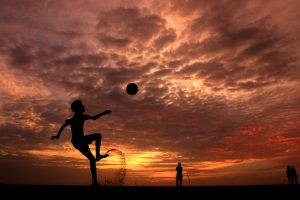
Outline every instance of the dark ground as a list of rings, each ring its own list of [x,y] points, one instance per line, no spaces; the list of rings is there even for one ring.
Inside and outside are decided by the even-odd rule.
[[[178,188],[174,187],[121,187],[105,186],[97,188],[94,188],[90,186],[65,186],[43,185],[10,185],[2,184],[0,187],[0,195],[6,199],[20,196],[25,199],[29,198],[30,199],[36,197],[40,199],[59,199],[62,197],[88,199],[86,198],[93,197],[99,199],[109,198],[127,199],[154,199],[154,200],[162,198],[171,199],[255,199],[253,198],[260,199],[264,198],[269,199],[299,199],[300,195],[300,185],[273,185],[251,186],[209,186],[187,187]]]

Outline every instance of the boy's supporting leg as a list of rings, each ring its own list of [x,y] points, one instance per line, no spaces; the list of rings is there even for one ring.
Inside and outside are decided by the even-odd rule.
[[[98,185],[97,174],[96,167],[96,163],[95,159],[91,159],[93,160],[90,160],[90,169],[92,177],[92,185]]]
[[[84,144],[86,145],[83,145],[77,148],[83,155],[89,159],[90,165],[90,169],[92,177],[92,184],[94,185],[98,185],[97,177],[96,164],[96,160],[92,153],[91,152],[88,146],[88,144]]]

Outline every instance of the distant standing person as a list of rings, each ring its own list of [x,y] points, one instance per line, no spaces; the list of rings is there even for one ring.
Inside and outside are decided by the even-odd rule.
[[[181,162],[178,162],[178,166],[176,168],[177,173],[176,176],[176,186],[182,186],[182,177],[183,179],[182,173],[183,167],[182,169]]]
[[[293,165],[291,168],[291,174],[292,184],[298,184],[298,177],[296,169],[295,169]]]
[[[292,180],[291,171],[291,167],[289,166],[287,166],[286,173],[288,180],[288,184],[292,184]]]

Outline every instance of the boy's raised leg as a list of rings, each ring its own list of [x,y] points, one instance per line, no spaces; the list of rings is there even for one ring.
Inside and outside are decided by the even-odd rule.
[[[96,133],[86,136],[87,140],[88,138],[88,143],[92,143],[95,139],[96,143],[95,141],[96,149],[96,161],[98,161],[109,156],[108,154],[101,155],[100,152],[100,148],[102,139],[102,135],[99,133]]]

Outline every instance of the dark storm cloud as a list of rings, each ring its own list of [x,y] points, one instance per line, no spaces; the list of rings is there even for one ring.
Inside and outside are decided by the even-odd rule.
[[[155,47],[160,49],[173,42],[176,40],[176,34],[174,30],[172,29],[168,29],[161,33],[158,38],[154,41],[154,45]]]
[[[299,113],[293,109],[298,106],[299,97],[288,100],[284,97],[287,95],[294,95],[296,96],[298,89],[292,87],[287,90],[278,88],[272,91],[264,92],[246,102],[245,105],[240,105],[240,108],[245,118],[240,120],[246,124],[238,123],[237,125],[241,128],[240,132],[236,126],[235,130],[235,134],[231,134],[224,137],[219,141],[222,145],[217,142],[217,146],[223,146],[223,150],[217,153],[222,157],[222,154],[226,154],[226,151],[232,152],[226,156],[233,157],[243,157],[264,158],[271,154],[273,157],[286,155],[286,150],[290,148],[294,149],[296,147],[286,143],[279,142],[279,137],[283,136],[291,139],[295,144],[299,144],[299,140],[287,135],[288,132],[297,130],[298,125],[297,118],[299,117]],[[248,131],[249,135],[244,135],[241,130],[245,130]],[[281,100],[285,98],[285,101]]]
[[[109,33],[118,35],[123,36],[130,36],[135,40],[142,41],[146,41],[150,39],[163,28],[165,21],[159,16],[154,14],[150,14],[148,10],[141,10],[138,8],[120,8],[109,13],[104,13],[99,17],[100,19],[98,25],[98,30],[105,30],[102,32],[109,34]],[[116,25],[120,25],[117,28]]]
[[[18,66],[19,65],[30,65],[34,58],[33,55],[31,55],[29,51],[30,51],[29,46],[16,46],[11,50],[11,54],[10,56],[12,59],[12,65]]]
[[[13,124],[9,124],[0,127],[1,133],[0,140],[2,148],[0,148],[4,151],[5,151],[7,147],[14,146],[18,146],[18,147],[17,151],[21,151],[25,149],[39,148],[43,148],[38,145],[37,144],[42,141],[44,141],[45,136],[40,133],[38,134],[33,130],[29,128],[26,128],[16,127],[16,124],[11,123]],[[9,149],[11,150],[7,153],[12,153],[13,155],[14,149]]]
[[[179,14],[187,15],[185,9],[189,8],[191,12],[198,10],[200,16],[193,19],[185,33],[195,40],[184,41],[177,49],[170,53],[171,57],[190,59],[200,58],[204,55],[219,56],[222,58],[217,61],[224,66],[224,70],[217,75],[214,70],[219,71],[217,67],[212,67],[212,73],[209,79],[214,77],[224,82],[226,86],[233,85],[235,89],[253,89],[271,85],[276,81],[282,81],[288,79],[294,79],[294,73],[299,74],[299,69],[296,69],[295,61],[300,59],[292,51],[290,55],[288,48],[294,39],[294,35],[290,35],[283,33],[276,21],[272,21],[272,17],[273,13],[266,13],[262,16],[253,20],[249,17],[247,12],[252,13],[251,6],[251,2],[244,1],[242,2],[234,2],[226,1],[205,3],[201,1],[189,1],[182,5],[179,1],[173,5],[181,5]],[[254,68],[243,62],[251,60],[255,61]],[[200,37],[203,33],[207,35],[205,39],[199,42],[196,38]],[[244,79],[254,79],[245,83],[238,83]],[[195,70],[195,66],[190,69],[183,70],[181,72]],[[199,73],[204,70],[199,67]],[[235,68],[244,69],[239,71]],[[204,5],[202,6],[194,7],[196,5]]]
[[[123,48],[132,45],[137,48],[139,48],[144,45],[151,41],[151,40],[155,38],[154,45],[157,48],[161,48],[166,45],[174,41],[176,37],[176,34],[173,29],[168,29],[165,27],[166,21],[158,15],[154,14],[150,11],[146,9],[134,8],[120,8],[108,12],[104,12],[100,14],[97,29],[99,40],[104,46],[111,47]]]
[[[205,63],[198,63],[200,62],[194,63],[189,66],[184,67],[181,71],[177,72],[180,74],[198,74],[196,75],[202,78],[213,79],[223,79],[222,76],[224,76],[228,75],[228,71],[225,69],[223,65],[217,62],[213,61]],[[222,77],[219,77],[220,76]]]

